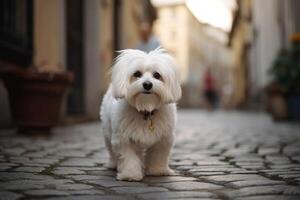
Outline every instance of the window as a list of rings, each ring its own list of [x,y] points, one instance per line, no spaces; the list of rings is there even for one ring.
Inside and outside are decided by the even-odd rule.
[[[33,5],[32,0],[1,0],[0,3],[0,59],[6,61],[12,62],[23,66],[27,66],[31,64],[32,60],[33,44],[32,40],[33,28]]]

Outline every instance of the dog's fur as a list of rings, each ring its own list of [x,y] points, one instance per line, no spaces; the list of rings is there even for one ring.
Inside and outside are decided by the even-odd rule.
[[[110,158],[109,167],[117,169],[117,180],[140,181],[145,174],[150,175],[170,175],[174,173],[168,166],[169,155],[174,141],[174,130],[177,116],[176,109],[176,102],[181,96],[181,89],[175,63],[172,57],[168,54],[161,47],[148,53],[137,50],[129,49],[121,51],[119,56],[116,59],[112,71],[112,81],[104,97],[100,113],[102,121],[102,130],[104,134],[106,146],[108,150]],[[152,90],[146,91],[142,84],[147,81],[153,84]],[[162,77],[157,80],[153,75],[157,71]],[[138,71],[141,72],[139,78],[133,74]],[[149,122],[153,125],[151,130]],[[153,111],[153,115],[149,114]]]

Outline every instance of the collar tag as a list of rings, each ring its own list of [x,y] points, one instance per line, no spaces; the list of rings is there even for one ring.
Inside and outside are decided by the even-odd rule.
[[[151,117],[147,120],[149,120],[149,124],[148,127],[151,132],[155,131],[154,130],[153,121]]]

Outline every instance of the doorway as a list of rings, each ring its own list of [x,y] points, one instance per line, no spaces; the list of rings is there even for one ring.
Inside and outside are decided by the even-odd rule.
[[[84,23],[83,25],[84,19],[84,4],[82,0],[67,0],[66,3],[66,60],[67,68],[74,73],[75,77],[73,88],[70,93],[68,98],[67,109],[67,113],[72,115],[73,114],[82,114],[85,112],[84,103]]]

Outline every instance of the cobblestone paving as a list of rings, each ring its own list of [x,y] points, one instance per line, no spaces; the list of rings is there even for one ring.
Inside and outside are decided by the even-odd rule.
[[[218,112],[210,113],[184,110],[180,111],[177,132],[177,139],[171,160],[171,167],[179,174],[168,177],[147,177],[141,182],[124,182],[115,180],[115,172],[105,168],[104,163],[108,160],[102,137],[99,131],[100,123],[94,123],[54,129],[53,135],[41,137],[30,137],[22,135],[16,135],[14,130],[0,130],[0,199],[6,200],[21,199],[47,199],[51,200],[70,199],[90,200],[97,199],[149,199],[222,199],[255,200],[300,199],[300,126],[295,124],[279,123],[274,123],[265,114],[233,112]]]

